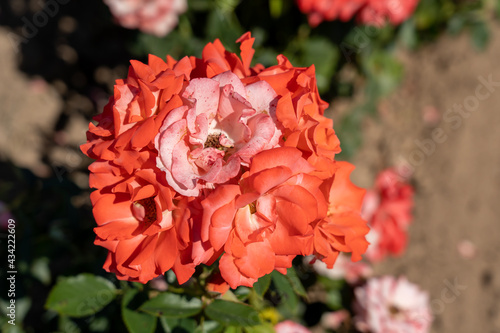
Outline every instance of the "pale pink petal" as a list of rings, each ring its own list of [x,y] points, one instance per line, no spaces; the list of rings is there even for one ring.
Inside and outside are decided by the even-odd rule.
[[[218,82],[219,82],[221,88],[225,87],[226,85],[230,85],[232,86],[232,90],[241,96],[246,97],[246,88],[236,74],[235,74],[230,71],[228,71],[213,77],[212,79]]]
[[[182,96],[187,99],[192,100],[195,104],[196,115],[203,113],[207,114],[207,119],[212,119],[216,116],[219,100],[219,83],[211,79],[205,78],[197,78],[191,80],[189,84],[186,88]]]

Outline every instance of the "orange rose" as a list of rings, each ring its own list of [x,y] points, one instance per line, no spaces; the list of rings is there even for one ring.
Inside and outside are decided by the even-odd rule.
[[[220,260],[219,267],[222,276],[233,289],[240,285],[252,286],[258,278],[275,270],[285,271],[291,264],[291,260],[297,255],[306,255],[312,252],[313,229],[312,224],[326,216],[327,208],[326,198],[319,188],[323,181],[317,177],[309,175],[313,168],[301,155],[300,151],[294,148],[284,147],[264,151],[254,156],[249,171],[243,175],[238,185],[222,185],[201,202],[204,209],[202,232],[202,239],[210,242],[216,252],[223,248],[225,253]]]
[[[194,271],[194,265],[183,262],[182,253],[189,245],[189,222],[186,217],[189,216],[181,204],[175,205],[180,200],[174,199],[175,192],[166,186],[152,170],[141,170],[136,172],[134,176],[123,180],[111,189],[109,187],[93,192],[91,196],[94,216],[98,225],[94,230],[97,236],[94,244],[102,246],[109,250],[108,256],[104,267],[107,271],[115,273],[119,279],[125,279],[145,283],[172,268],[176,273],[181,283],[187,280]]]
[[[368,244],[365,238],[369,230],[365,220],[363,220],[360,213],[365,190],[358,187],[351,183],[349,179],[350,174],[354,168],[352,165],[346,162],[336,162],[337,169],[331,182],[326,184],[326,190],[328,194],[328,216],[315,226],[314,245],[314,252],[315,256],[327,264],[327,268],[332,268],[340,251],[345,252],[352,253],[352,260],[355,261],[361,260],[361,255],[367,250]]]
[[[204,48],[202,58],[186,57],[178,61],[167,56],[166,61],[150,55],[148,65],[132,60],[128,78],[116,82],[114,94],[101,115],[94,118],[99,125],[90,124],[86,143],[81,148],[86,155],[96,160],[90,167],[90,186],[96,189],[92,196],[96,221],[96,243],[108,249],[109,253],[104,267],[122,279],[145,282],[172,268],[181,284],[189,278],[198,264],[210,265],[222,255],[219,263],[221,278],[212,278],[208,284],[211,290],[225,292],[227,283],[234,288],[240,285],[251,286],[258,278],[275,270],[285,273],[296,255],[314,255],[331,266],[339,251],[352,252],[355,260],[365,250],[366,225],[359,217],[359,204],[364,193],[349,182],[348,177],[351,167],[335,161],[335,155],[340,152],[339,141],[333,129],[333,122],[322,114],[329,105],[320,99],[316,84],[314,67],[296,68],[283,56],[278,56],[278,65],[268,68],[259,65],[251,67],[253,37],[248,33],[240,38],[241,57],[226,51],[218,39]]]

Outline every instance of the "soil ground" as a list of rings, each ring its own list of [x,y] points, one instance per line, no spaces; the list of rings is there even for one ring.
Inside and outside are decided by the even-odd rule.
[[[393,165],[406,165],[413,173],[412,181],[416,189],[414,216],[408,249],[402,257],[387,260],[376,267],[377,274],[404,275],[430,293],[432,309],[435,317],[433,332],[449,333],[500,332],[500,166],[500,26],[492,25],[493,35],[488,49],[483,52],[475,51],[471,45],[470,37],[464,34],[456,38],[445,36],[415,53],[401,52],[399,57],[405,66],[405,79],[400,88],[380,104],[378,120],[367,119],[363,125],[364,143],[352,162],[357,166],[352,179],[363,187],[370,187],[377,172],[385,167]],[[488,81],[497,83],[484,85]]]

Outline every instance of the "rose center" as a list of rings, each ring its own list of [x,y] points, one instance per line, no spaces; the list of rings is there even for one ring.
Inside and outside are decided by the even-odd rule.
[[[142,220],[142,223],[145,228],[147,228],[153,223],[157,220],[157,211],[155,202],[153,198],[145,198],[147,199],[142,199],[135,202],[136,205],[141,206],[144,210],[144,216]]]
[[[253,202],[249,204],[250,213],[253,214],[255,214],[257,210],[256,207],[256,202]]]
[[[204,144],[204,148],[213,148],[226,152],[233,147],[232,145],[224,144],[222,143],[229,140],[226,137],[223,133],[214,133],[208,135],[206,140]]]
[[[204,148],[210,148],[208,147],[219,149],[222,147],[223,147],[220,143],[220,138],[221,134],[209,134],[207,137],[206,142],[205,140]]]

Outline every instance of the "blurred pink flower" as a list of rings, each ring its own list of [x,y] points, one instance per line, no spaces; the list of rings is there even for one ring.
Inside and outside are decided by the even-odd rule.
[[[305,327],[299,324],[289,320],[287,320],[278,324],[274,327],[276,332],[277,333],[310,333],[312,332]]]
[[[476,247],[474,243],[469,240],[461,240],[457,246],[457,249],[461,257],[465,259],[473,259],[476,255]]]
[[[178,16],[187,10],[187,4],[186,0],[103,0],[110,8],[111,12],[121,26],[131,29],[137,28],[146,33],[152,34],[161,37],[166,35],[178,24]]]
[[[429,331],[432,321],[432,316],[429,304],[429,297],[427,293],[422,291],[415,285],[407,281],[406,277],[401,277],[397,279],[391,276],[384,276],[384,277],[369,279],[366,285],[355,289],[355,297],[354,310],[356,315],[354,321],[357,329],[362,332],[381,333],[424,333]]]
[[[413,196],[413,187],[407,183],[405,178],[401,176],[393,169],[386,169],[379,174],[376,179],[375,188],[367,192],[364,199],[362,211],[362,217],[367,221],[371,229],[366,238],[370,244],[365,255],[370,261],[375,262],[380,261],[390,254],[395,255],[401,255],[407,246],[407,229],[412,220]]]
[[[168,284],[166,281],[164,276],[162,275],[160,275],[150,281],[149,283],[150,283],[151,288],[155,289],[159,291],[166,291],[168,288]]]
[[[361,279],[366,278],[372,275],[372,268],[367,264],[361,261],[353,262],[349,256],[341,253],[337,258],[333,268],[329,269],[325,263],[321,261],[317,260],[311,263],[314,270],[319,274],[327,277],[331,279],[345,279],[348,283],[353,284],[357,283]],[[306,257],[305,260],[308,264],[311,262],[311,257]]]
[[[349,318],[349,312],[345,310],[340,310],[338,311],[330,312],[326,312],[322,315],[321,320],[321,326],[326,329],[331,330],[337,330],[346,319]]]
[[[439,111],[436,107],[432,105],[427,105],[429,106],[425,106],[422,110],[422,118],[425,124],[429,126],[435,126],[439,123],[441,119],[441,115]]]

